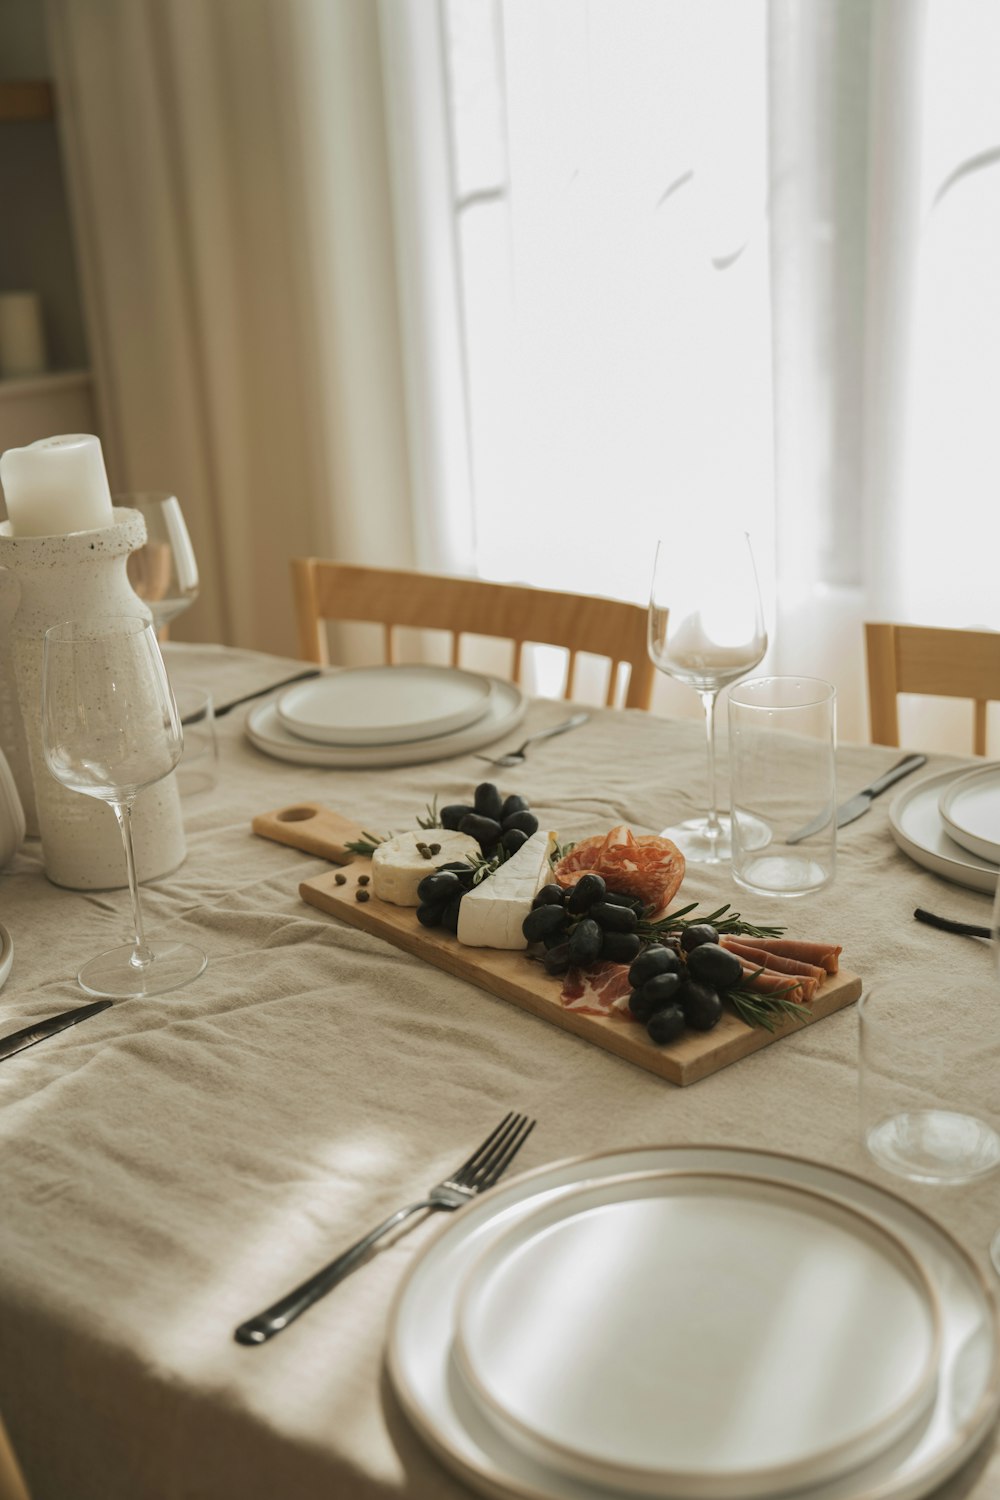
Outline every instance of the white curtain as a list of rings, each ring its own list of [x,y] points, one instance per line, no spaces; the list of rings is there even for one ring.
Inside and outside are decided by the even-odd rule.
[[[1000,528],[1000,453],[992,433],[1000,392],[1000,316],[995,271],[1000,255],[1000,90],[1000,8],[977,0],[445,0],[421,13],[440,33],[450,124],[451,221],[457,258],[473,499],[475,565],[481,573],[645,598],[655,537],[681,508],[701,515],[707,547],[716,517],[742,515],[752,531],[769,604],[772,669],[825,675],[839,686],[841,736],[866,738],[862,621],[867,617],[1000,627],[1000,606],[990,573]],[[903,732],[969,749],[969,710],[904,711]],[[693,695],[664,683],[663,706],[697,713]],[[406,0],[383,0],[383,35],[395,34]]]
[[[292,652],[295,640],[287,559],[299,552],[408,565],[416,558],[377,17],[363,0],[48,0],[48,22],[105,448],[113,490],[173,489],[186,512],[200,566],[202,597],[177,624],[176,635]]]
[[[992,564],[1000,537],[1000,451],[993,435],[1000,394],[1000,6],[980,0],[184,0],[46,0],[105,442],[115,488],[175,488],[188,515],[206,586],[177,633],[275,649],[293,646],[287,558],[298,551],[480,574],[646,599],[654,542],[680,510],[699,513],[708,547],[716,518],[742,515],[753,534],[770,616],[772,668],[815,672],[837,682],[844,738],[865,738],[861,622],[866,616],[1000,627]],[[690,693],[664,682],[662,706],[697,713]],[[933,716],[968,747],[965,709]]]

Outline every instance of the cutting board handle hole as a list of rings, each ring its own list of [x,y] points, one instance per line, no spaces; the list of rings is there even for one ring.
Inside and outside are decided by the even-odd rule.
[[[281,822],[295,822],[304,821],[315,817],[317,809],[308,807],[291,807],[280,811],[276,815],[277,820]]]

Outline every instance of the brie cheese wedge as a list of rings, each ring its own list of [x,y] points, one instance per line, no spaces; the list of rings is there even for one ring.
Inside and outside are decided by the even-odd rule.
[[[416,890],[424,877],[435,872],[442,864],[467,859],[481,851],[477,840],[459,832],[434,828],[405,833],[384,841],[376,847],[372,856],[372,892],[379,899],[391,904],[416,908],[420,903]],[[439,844],[441,849],[429,858],[421,854],[419,845]]]
[[[533,898],[550,877],[549,857],[556,844],[556,833],[539,830],[490,876],[465,895],[460,905],[457,937],[464,945],[502,949],[525,949],[528,945],[521,931],[523,920],[531,909]]]

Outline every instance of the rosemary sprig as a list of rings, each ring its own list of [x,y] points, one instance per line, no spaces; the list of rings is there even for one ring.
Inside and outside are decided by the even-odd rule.
[[[370,833],[363,830],[360,840],[346,842],[344,846],[347,850],[362,856],[369,857],[373,854],[376,847],[391,838],[392,834],[380,835]]]
[[[724,998],[730,1002],[738,1017],[750,1026],[759,1027],[774,1033],[774,1021],[791,1016],[802,1024],[810,1014],[809,1007],[799,1002],[786,998],[790,991],[799,987],[793,983],[783,990],[765,994],[740,987],[728,991]]]
[[[443,826],[438,811],[438,799],[436,793],[432,802],[425,807],[425,816],[417,818],[417,823],[420,828],[425,829],[439,828]]]
[[[655,941],[682,934],[689,926],[706,924],[713,926],[720,934],[741,935],[759,938],[771,938],[780,937],[786,928],[771,926],[759,926],[744,920],[739,912],[731,909],[728,903],[708,914],[687,915],[697,910],[697,903],[692,903],[655,922],[640,918],[638,932],[643,939]]]
[[[576,846],[576,841],[570,841],[564,844],[560,844],[557,840],[554,845],[549,857],[550,866],[554,867],[558,862],[572,851]]]

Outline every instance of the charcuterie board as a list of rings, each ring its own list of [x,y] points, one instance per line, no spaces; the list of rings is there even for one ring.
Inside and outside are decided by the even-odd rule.
[[[345,843],[361,838],[361,826],[316,803],[303,803],[255,817],[251,826],[257,834],[343,865],[343,869],[303,881],[299,888],[303,900],[455,976],[462,978],[675,1084],[688,1085],[858,1000],[862,987],[860,977],[843,970],[822,983],[809,1007],[811,1020],[804,1023],[794,1019],[776,1021],[774,1032],[749,1026],[727,1011],[712,1032],[689,1032],[666,1047],[655,1046],[642,1026],[625,1018],[597,1016],[565,1007],[560,1000],[561,984],[521,952],[462,946],[451,933],[420,926],[413,909],[387,904],[374,897],[358,902],[359,877],[370,876],[371,861],[347,851]]]

